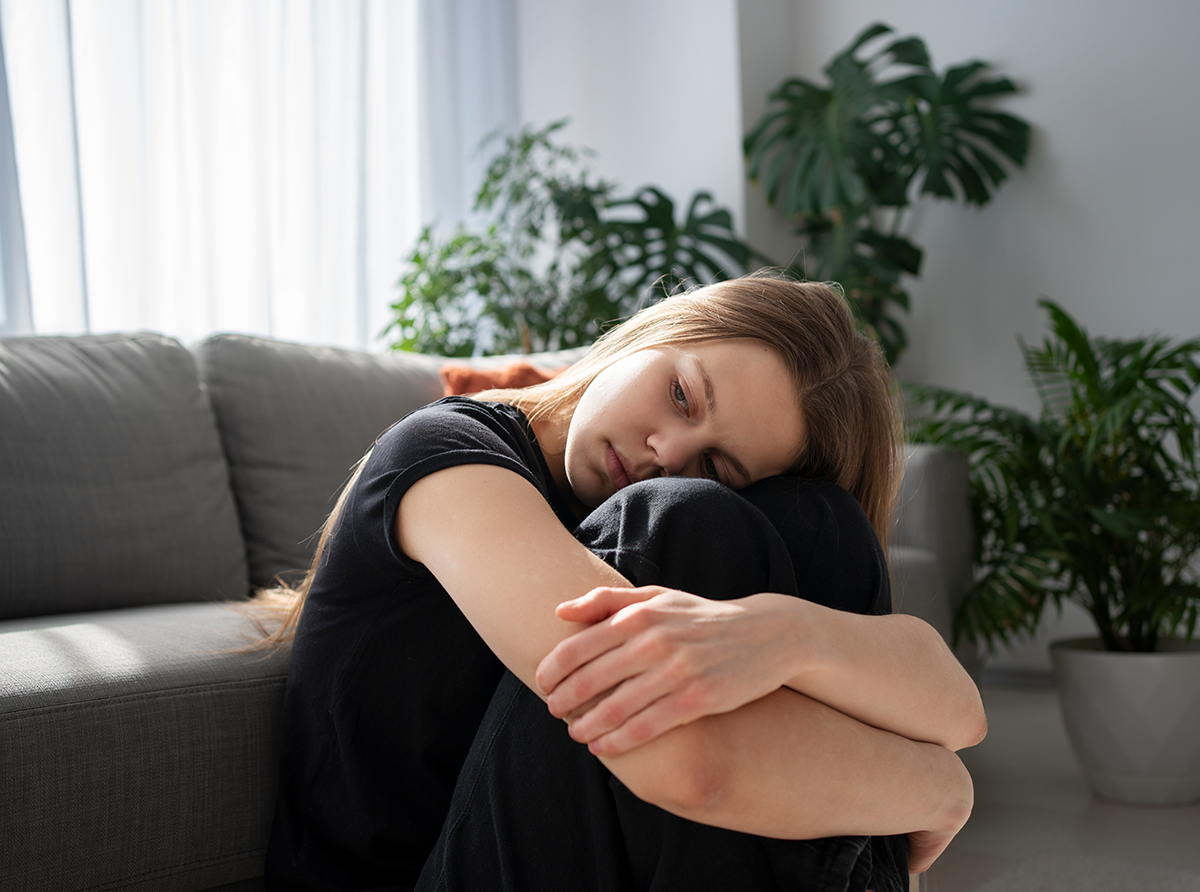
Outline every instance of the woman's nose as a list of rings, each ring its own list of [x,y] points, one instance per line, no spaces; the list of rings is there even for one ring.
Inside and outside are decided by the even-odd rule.
[[[694,475],[697,463],[694,450],[685,437],[656,434],[648,438],[647,442],[656,457],[656,462],[666,476],[685,476]]]

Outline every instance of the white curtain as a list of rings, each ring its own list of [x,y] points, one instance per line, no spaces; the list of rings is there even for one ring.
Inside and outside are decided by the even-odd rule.
[[[516,63],[516,23],[512,0],[431,0],[422,7],[422,71],[425,77],[421,111],[423,203],[427,221],[445,227],[469,218],[490,154],[479,150],[482,142],[496,132],[515,131],[519,122]]]
[[[463,3],[409,0],[0,0],[28,269],[32,329],[38,333],[153,329],[191,342],[214,331],[240,331],[299,341],[378,348],[405,252],[441,200],[429,185],[431,160],[447,150],[421,137],[432,121],[452,113],[462,87],[445,90],[436,71],[422,71],[423,60],[445,56],[424,43],[431,9],[457,25]],[[452,162],[466,164],[466,152],[456,145],[447,152]],[[499,55],[512,60],[512,41],[506,40]],[[513,126],[515,113],[493,125]],[[496,80],[492,69],[474,75]]]
[[[32,331],[32,326],[24,235],[24,228],[16,166],[4,60],[2,30],[0,30],[0,335]]]

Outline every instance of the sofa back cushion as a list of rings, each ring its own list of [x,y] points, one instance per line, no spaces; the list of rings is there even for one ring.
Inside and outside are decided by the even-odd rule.
[[[155,334],[0,339],[0,578],[0,619],[153,603],[240,597],[248,591],[245,557],[227,471],[211,407],[199,384],[192,355],[177,342]]]
[[[307,569],[321,527],[355,464],[383,431],[409,412],[442,396],[438,368],[444,359],[407,354],[377,355],[335,348],[306,346],[240,335],[216,335],[196,349],[200,369],[215,410],[230,469],[247,550],[251,583],[255,586],[271,585],[278,574]]]

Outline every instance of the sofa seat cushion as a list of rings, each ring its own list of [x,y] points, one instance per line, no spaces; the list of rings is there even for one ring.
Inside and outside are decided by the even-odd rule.
[[[199,383],[192,353],[171,339],[151,334],[73,337],[0,338],[0,619],[73,611],[244,596],[248,589],[244,547],[213,413]]]
[[[0,623],[0,840],[0,872],[5,890],[197,890],[261,875],[274,800],[280,719],[289,651],[260,653],[241,650],[253,637],[253,625],[230,605],[184,603]]]

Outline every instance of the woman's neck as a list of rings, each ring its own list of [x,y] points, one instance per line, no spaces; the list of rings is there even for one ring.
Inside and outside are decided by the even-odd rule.
[[[550,470],[555,485],[574,513],[581,519],[586,516],[590,509],[576,497],[570,486],[565,467],[565,455],[570,416],[556,413],[531,422],[531,426],[546,463]]]

